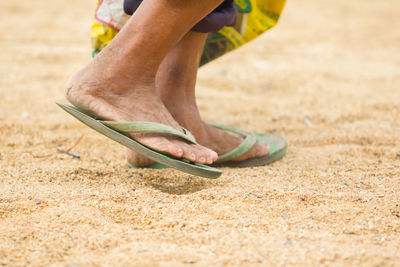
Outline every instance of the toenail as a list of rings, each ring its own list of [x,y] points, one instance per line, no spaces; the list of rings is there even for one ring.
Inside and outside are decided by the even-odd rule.
[[[199,161],[201,162],[205,162],[205,158],[204,157],[200,157]]]
[[[191,153],[190,156],[191,160],[195,160],[196,158],[195,154],[193,153]]]
[[[183,151],[180,147],[177,151],[177,153],[179,156],[183,155]]]

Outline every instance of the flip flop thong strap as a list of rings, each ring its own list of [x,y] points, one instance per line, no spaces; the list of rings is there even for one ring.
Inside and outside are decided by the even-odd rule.
[[[186,129],[182,127],[182,132],[175,129],[167,125],[159,123],[151,122],[126,122],[104,121],[100,121],[105,125],[115,130],[126,133],[141,133],[164,134],[170,134],[181,138],[191,143],[196,144],[196,141],[193,135]]]
[[[211,126],[218,129],[231,132],[239,135],[246,136],[253,133],[245,131],[241,129],[236,128],[232,126],[221,125],[217,124],[208,124]]]
[[[251,134],[247,134],[245,138],[240,145],[239,145],[234,149],[229,152],[226,153],[219,156],[215,163],[222,163],[230,161],[244,154],[250,150],[256,143],[257,142],[257,138],[255,135]]]

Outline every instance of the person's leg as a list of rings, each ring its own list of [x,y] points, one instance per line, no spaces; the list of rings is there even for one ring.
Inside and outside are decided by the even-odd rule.
[[[205,16],[222,2],[222,0],[145,0],[139,8],[116,37],[95,57],[93,61],[71,78],[67,87],[66,94],[67,99],[74,105],[91,111],[101,118],[116,121],[152,121],[166,124],[179,129],[179,125],[173,118],[157,95],[155,87],[155,79],[158,68],[164,57],[191,28],[197,22]],[[140,142],[158,151],[165,152],[177,157],[183,157],[201,163],[210,163],[217,159],[217,153],[199,145],[190,145],[185,142],[166,136],[135,135],[132,136]],[[140,160],[134,165],[147,165],[149,161]]]
[[[195,95],[195,88],[197,73],[207,34],[193,32],[189,32],[170,52],[159,67],[156,79],[156,85],[163,102],[171,114],[178,123],[192,132],[199,144],[207,147],[221,154],[228,152],[242,142],[242,138],[233,135],[225,131],[217,129],[208,125],[202,121],[196,102]],[[239,161],[254,157],[259,157],[268,154],[269,148],[263,144],[257,143],[250,151],[234,160]]]

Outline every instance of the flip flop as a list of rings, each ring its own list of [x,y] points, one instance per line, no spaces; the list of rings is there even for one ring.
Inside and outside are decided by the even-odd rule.
[[[151,122],[119,122],[99,120],[93,114],[88,111],[85,111],[74,106],[57,103],[57,105],[74,117],[93,129],[113,140],[153,160],[165,166],[171,167],[190,174],[213,179],[218,178],[222,173],[221,171],[209,166],[197,163],[190,162],[184,159],[176,159],[156,151],[136,141],[127,134],[129,133],[155,133],[170,134],[195,144],[196,142],[192,134],[182,127],[183,133],[169,126],[163,124]]]
[[[211,166],[218,167],[233,167],[240,168],[249,167],[264,166],[272,163],[281,159],[285,156],[287,148],[287,143],[285,139],[278,135],[270,134],[253,134],[237,128],[228,126],[220,125],[210,125],[216,128],[230,132],[244,137],[243,142],[237,147],[231,151],[219,156],[217,160]],[[234,159],[244,154],[250,150],[257,142],[269,145],[270,151],[268,155],[261,157],[253,158],[242,161],[231,161]],[[167,168],[168,167],[159,163],[156,163],[146,168],[159,169]],[[128,167],[133,168],[137,168],[137,167],[128,162]]]
[[[217,166],[241,168],[249,167],[264,166],[272,163],[281,159],[285,156],[287,148],[287,144],[286,140],[282,137],[278,135],[270,134],[253,134],[243,130],[234,127],[221,125],[210,125],[216,128],[230,132],[244,137],[243,142],[237,147],[231,151],[224,154],[218,157],[217,161],[216,161],[211,165],[215,167]],[[243,161],[231,161],[234,159],[248,152],[257,142],[269,145],[270,149],[269,154],[262,157],[251,158]]]

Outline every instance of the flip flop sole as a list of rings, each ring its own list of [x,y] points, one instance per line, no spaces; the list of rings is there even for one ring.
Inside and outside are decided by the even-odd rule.
[[[127,161],[127,165],[129,168],[142,169],[142,168],[145,169],[164,169],[169,168],[169,167],[157,162],[149,166],[145,167],[138,167],[134,165]]]
[[[205,165],[196,163],[192,163],[172,158],[159,152],[153,150],[132,139],[132,138],[109,127],[104,125],[99,121],[95,119],[88,113],[73,106],[57,103],[62,109],[86,125],[111,139],[153,160],[166,166],[174,168],[183,172],[207,178],[214,179],[218,178],[222,173],[221,171],[212,167]]]

